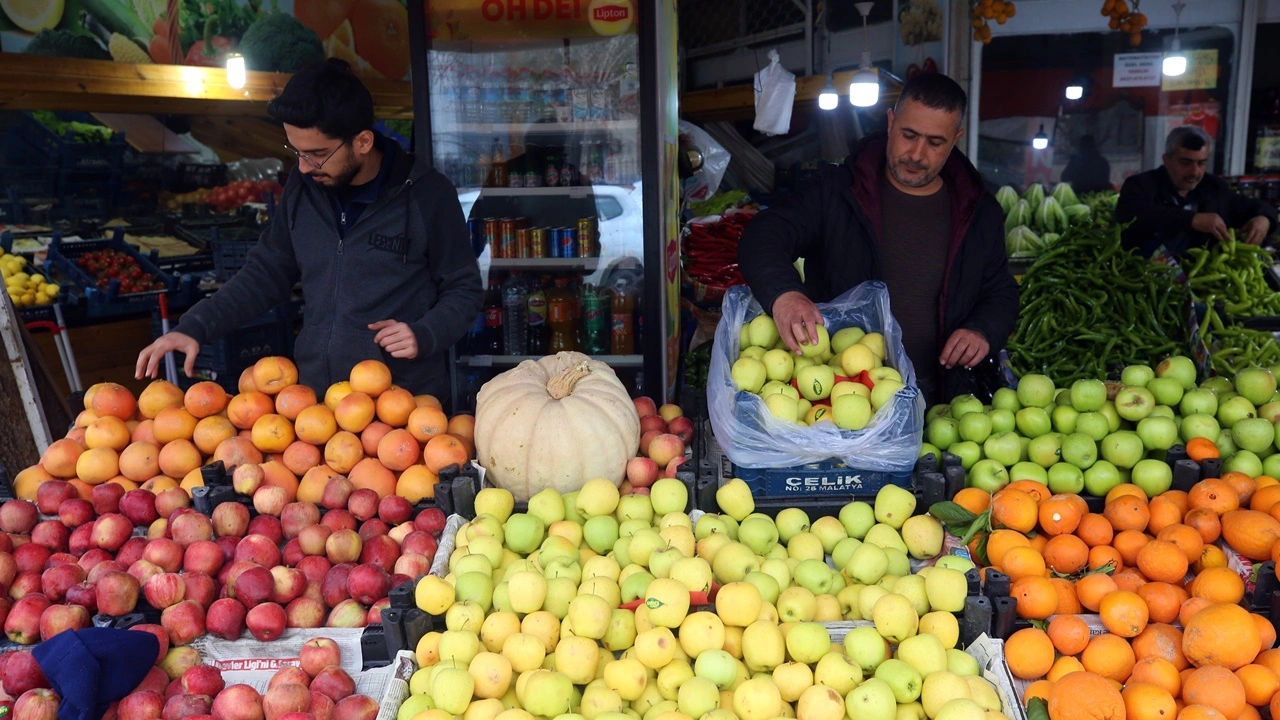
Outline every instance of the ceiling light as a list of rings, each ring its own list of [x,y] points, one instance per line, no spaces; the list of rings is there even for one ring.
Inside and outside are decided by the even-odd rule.
[[[1032,147],[1036,150],[1046,150],[1049,146],[1049,139],[1045,132],[1044,125],[1041,124],[1038,132],[1034,137],[1032,141]]]
[[[818,104],[821,110],[830,110],[835,109],[838,105],[838,95],[830,75],[828,75],[826,83],[818,97]]]
[[[1082,98],[1084,90],[1083,86],[1077,83],[1073,83],[1066,86],[1065,93],[1066,100],[1078,100]]]
[[[850,96],[850,102],[856,107],[871,107],[878,103],[880,91],[879,78],[871,63],[870,57],[867,24],[869,14],[875,2],[859,2],[854,4],[862,16],[864,27],[864,46],[859,67],[854,74],[849,88]]]
[[[1184,74],[1187,68],[1187,59],[1181,52],[1181,48],[1179,36],[1180,28],[1180,14],[1185,5],[1181,0],[1172,5],[1175,12],[1175,35],[1172,41],[1169,54],[1164,57],[1162,65],[1162,71],[1165,76],[1175,77]]]
[[[246,68],[245,59],[241,54],[233,53],[227,56],[226,67],[227,82],[232,88],[239,89],[244,87],[246,83]]]

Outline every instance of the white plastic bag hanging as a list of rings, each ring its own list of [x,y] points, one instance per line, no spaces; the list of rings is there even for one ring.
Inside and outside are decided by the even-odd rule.
[[[754,81],[756,118],[753,126],[755,130],[770,135],[777,135],[789,132],[789,125],[795,94],[796,83],[794,75],[781,66],[777,49],[769,51],[770,64],[755,74]]]

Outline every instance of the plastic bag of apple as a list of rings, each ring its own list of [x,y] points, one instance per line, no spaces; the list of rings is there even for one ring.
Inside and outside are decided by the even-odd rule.
[[[708,409],[718,443],[734,464],[746,467],[789,467],[840,459],[849,466],[872,471],[908,471],[917,457],[924,414],[924,401],[915,385],[915,372],[901,345],[901,330],[889,310],[888,293],[882,283],[868,281],[820,307],[826,325],[816,327],[817,344],[803,344],[798,358],[785,347],[774,323],[744,287],[731,288],[726,295],[714,343],[708,382]]]
[[[510,492],[486,487],[475,497],[477,516],[459,529],[447,576],[419,579],[414,598],[420,610],[444,620],[444,629],[424,635],[415,650],[421,668],[412,677],[400,718],[505,717],[623,717],[768,720],[779,717],[832,720],[848,717],[999,720],[1004,706],[974,657],[956,648],[967,589],[968,560],[950,555],[912,575],[910,559],[934,559],[943,547],[944,529],[933,517],[915,514],[915,495],[894,486],[883,489],[874,503],[851,502],[836,516],[810,520],[801,508],[786,509],[775,519],[756,513],[750,489],[740,480],[722,486],[716,496],[724,514],[685,515],[687,488],[676,479],[658,479],[647,494],[623,494],[609,480],[593,479],[571,494],[545,488],[530,499],[527,512],[517,512]],[[864,619],[837,644],[824,623]],[[711,596],[709,606],[691,599]]]

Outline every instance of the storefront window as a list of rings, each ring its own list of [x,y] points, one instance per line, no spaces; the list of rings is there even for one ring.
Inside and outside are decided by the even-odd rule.
[[[1257,29],[1253,85],[1246,157],[1247,172],[1280,173],[1280,66],[1274,61],[1277,44],[1280,44],[1280,23],[1260,24]]]
[[[1128,176],[1158,165],[1167,133],[1177,125],[1194,124],[1203,127],[1215,140],[1211,172],[1221,173],[1226,164],[1225,142],[1230,124],[1230,89],[1234,71],[1234,37],[1226,28],[1186,28],[1178,35],[1189,65],[1182,77],[1161,76],[1161,61],[1172,40],[1173,30],[1146,32],[1141,46],[1131,48],[1128,36],[1117,32],[998,37],[982,49],[978,166],[989,184],[1022,187],[1034,182],[1057,183],[1073,159],[1118,188]],[[1043,129],[1050,143],[1046,150],[1033,150],[1031,140]],[[1067,99],[1066,88],[1071,84],[1083,88],[1080,99]]]

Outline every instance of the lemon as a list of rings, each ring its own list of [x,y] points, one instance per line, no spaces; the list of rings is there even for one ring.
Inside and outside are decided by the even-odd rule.
[[[0,0],[0,8],[17,26],[31,33],[37,33],[45,29],[53,29],[58,25],[62,18],[64,10],[64,0]]]

